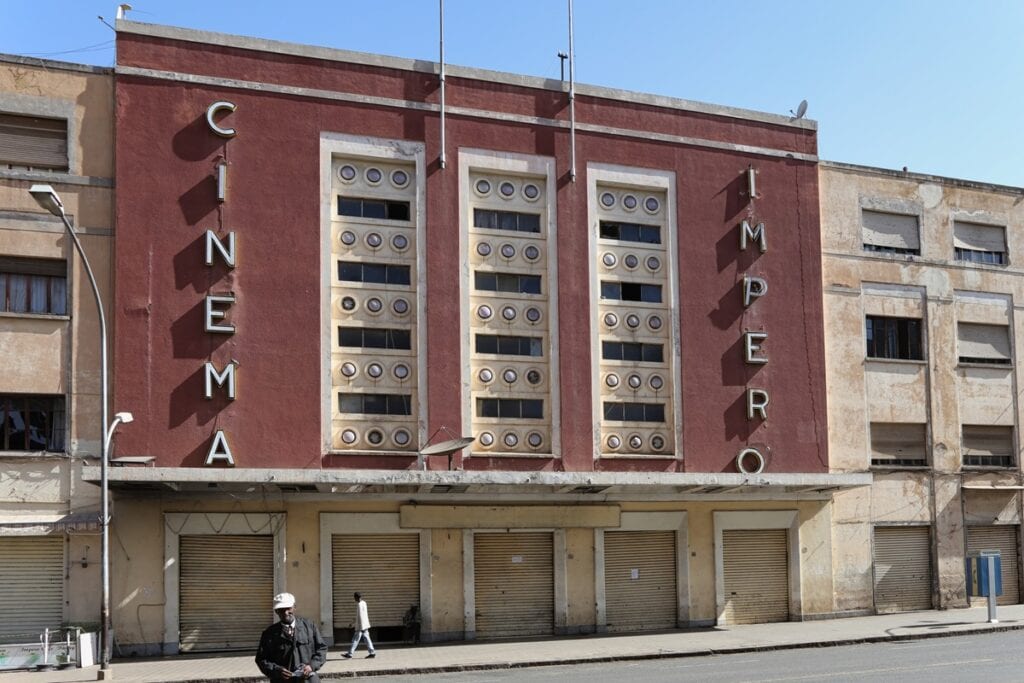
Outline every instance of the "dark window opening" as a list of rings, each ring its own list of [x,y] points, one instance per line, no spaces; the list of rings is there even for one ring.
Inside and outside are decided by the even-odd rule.
[[[338,214],[343,216],[403,221],[410,221],[410,203],[405,201],[388,200],[371,198],[361,198],[338,196]]]
[[[603,402],[604,419],[611,421],[656,422],[665,423],[665,405],[627,402]]]
[[[601,281],[601,299],[612,300],[658,303],[662,303],[662,289],[661,285],[627,282]]]
[[[341,281],[396,285],[410,285],[411,281],[410,266],[402,265],[354,262],[348,261],[338,261],[338,277]]]
[[[540,214],[482,209],[476,208],[474,212],[474,227],[486,229],[518,232],[535,233],[540,233]]]
[[[639,362],[663,363],[663,346],[659,344],[628,342],[602,341],[602,360],[615,360]]]
[[[541,294],[541,276],[499,273],[475,271],[474,276],[475,287],[477,290],[526,294]]]
[[[513,399],[477,398],[477,416],[491,418],[524,419],[543,419],[543,400],[535,399]]]
[[[63,397],[48,396],[0,395],[0,450],[65,452],[65,402]]]
[[[923,360],[921,319],[900,318],[879,316],[866,316],[867,358],[890,359]]]
[[[477,353],[503,355],[539,357],[543,356],[542,337],[532,337],[497,335],[475,334],[475,348]]]
[[[339,412],[346,414],[391,415],[401,415],[406,416],[411,415],[411,395],[403,394],[373,394],[339,393]]]
[[[600,221],[600,238],[649,244],[661,244],[661,227],[657,225],[652,225],[618,222]]]
[[[371,348],[397,350],[411,350],[411,330],[390,328],[370,328],[348,327],[338,327],[339,346],[349,348]]]

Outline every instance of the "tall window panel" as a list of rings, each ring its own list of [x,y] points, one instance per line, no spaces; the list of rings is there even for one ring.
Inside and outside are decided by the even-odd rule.
[[[597,316],[599,384],[600,418],[600,457],[670,456],[675,454],[672,360],[673,356],[668,206],[665,190],[607,185],[596,184],[595,228],[596,232]]]
[[[415,165],[379,160],[337,157],[333,161],[332,185],[331,276],[332,379],[331,446],[334,450],[366,452],[415,452],[417,448],[418,401],[417,394],[417,226]]]
[[[545,178],[476,170],[469,173],[468,234],[469,295],[471,380],[471,421],[475,438],[474,452],[486,455],[549,455],[554,452],[553,435],[552,329],[551,322],[553,286],[549,276],[549,247],[548,220],[550,209]]]

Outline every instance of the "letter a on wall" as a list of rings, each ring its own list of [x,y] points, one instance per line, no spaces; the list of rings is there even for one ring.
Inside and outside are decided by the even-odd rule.
[[[214,464],[221,463],[231,466],[235,465],[227,437],[223,430],[218,430],[215,434],[206,458],[205,465],[209,466]]]

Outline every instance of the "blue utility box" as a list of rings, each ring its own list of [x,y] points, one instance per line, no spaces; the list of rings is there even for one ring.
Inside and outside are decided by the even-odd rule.
[[[1001,559],[1000,552],[995,550],[987,550],[976,553],[971,553],[966,559],[967,588],[970,596],[989,597],[989,581],[990,563],[994,572],[995,596],[1002,595],[1001,574]]]

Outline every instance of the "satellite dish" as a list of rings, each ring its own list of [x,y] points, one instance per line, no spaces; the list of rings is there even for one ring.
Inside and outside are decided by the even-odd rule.
[[[462,437],[437,443],[426,447],[421,450],[420,454],[424,456],[439,455],[445,455],[453,453],[464,448],[474,441],[476,437]]]
[[[790,110],[790,114],[791,113],[795,119],[802,119],[806,114],[808,103],[806,99],[804,99],[799,104],[796,111]]]

